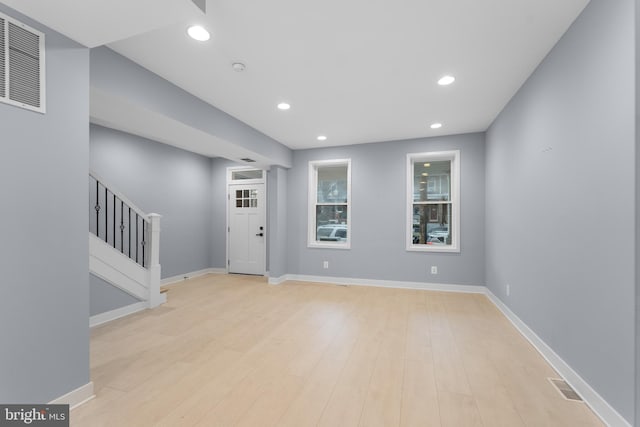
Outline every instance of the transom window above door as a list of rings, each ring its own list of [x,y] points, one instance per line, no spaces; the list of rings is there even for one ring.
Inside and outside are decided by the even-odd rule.
[[[261,180],[263,177],[263,170],[257,169],[250,169],[246,170],[231,170],[231,181],[237,181],[252,180],[256,179]]]
[[[258,169],[244,166],[235,166],[227,168],[227,184],[241,184],[266,183],[266,171],[262,169]]]

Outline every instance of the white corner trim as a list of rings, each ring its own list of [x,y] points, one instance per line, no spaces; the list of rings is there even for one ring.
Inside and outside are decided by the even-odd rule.
[[[268,280],[268,284],[271,285],[279,285],[288,280],[290,280],[288,275],[284,274],[286,275],[284,275],[277,277],[269,277]]]
[[[156,301],[152,301],[151,298],[149,301],[145,301],[146,305],[146,308],[151,309],[156,308],[161,305],[166,303],[167,301],[167,294],[165,293],[159,293],[159,294]]]
[[[162,286],[178,283],[185,280],[201,276],[208,274],[226,274],[226,268],[209,268],[200,270],[183,274],[161,279],[160,284]]]
[[[269,284],[279,284],[287,280],[296,281],[345,285],[368,286],[390,288],[409,289],[452,292],[477,293],[484,294],[486,288],[481,285],[471,285],[440,284],[434,283],[398,281],[367,279],[304,275],[289,274],[281,276],[277,278],[269,278]]]
[[[92,381],[72,391],[49,402],[49,404],[66,404],[70,405],[71,410],[81,405],[95,397],[94,390],[94,386]]]
[[[510,321],[516,328],[534,347],[545,359],[563,378],[581,397],[584,401],[605,424],[612,427],[631,427],[631,425],[603,398],[582,378],[531,329],[497,297],[487,288],[485,288],[487,296]]]
[[[99,314],[90,317],[89,324],[91,328],[140,311],[144,310],[148,308],[148,302],[144,301],[140,301],[140,302]]]

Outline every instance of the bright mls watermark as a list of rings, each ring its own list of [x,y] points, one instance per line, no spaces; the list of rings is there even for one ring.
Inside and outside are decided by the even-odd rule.
[[[31,426],[54,427],[69,427],[69,405],[56,404],[16,405],[0,405],[0,427],[11,426]]]

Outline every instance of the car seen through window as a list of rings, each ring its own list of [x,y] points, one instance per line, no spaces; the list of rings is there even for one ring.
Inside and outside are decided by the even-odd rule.
[[[339,242],[346,241],[347,235],[347,224],[328,224],[317,227],[317,239],[320,241],[337,241]]]

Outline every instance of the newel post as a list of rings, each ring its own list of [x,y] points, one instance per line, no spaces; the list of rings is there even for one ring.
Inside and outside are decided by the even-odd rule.
[[[166,302],[166,297],[160,293],[161,266],[159,260],[160,238],[160,220],[162,216],[152,212],[148,217],[150,224],[150,230],[149,235],[150,239],[148,275],[149,279],[149,293],[148,308],[154,308],[165,302]]]

